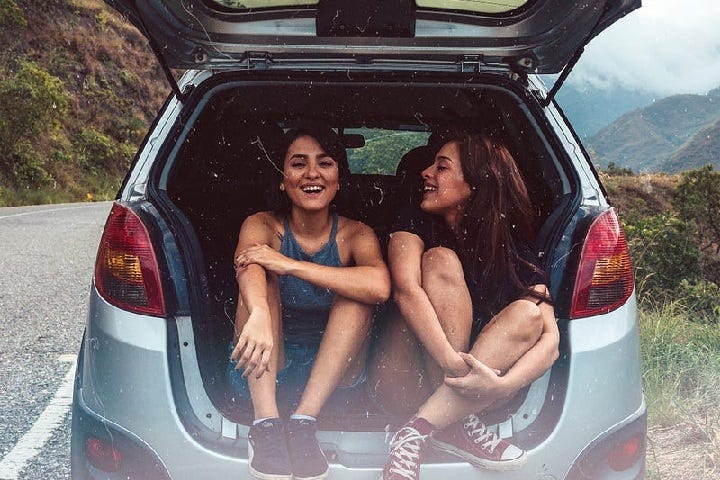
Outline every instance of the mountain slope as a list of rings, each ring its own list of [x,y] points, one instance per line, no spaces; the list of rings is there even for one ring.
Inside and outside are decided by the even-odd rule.
[[[618,86],[608,89],[600,89],[587,86],[578,86],[569,81],[557,92],[556,99],[581,139],[587,139],[629,111],[650,105],[654,97],[650,94],[638,91],[628,90]],[[555,78],[547,78],[545,84],[550,85],[554,84]]]
[[[635,171],[659,171],[669,167],[674,171],[692,168],[696,160],[686,156],[680,156],[671,163],[665,163],[677,151],[691,143],[697,133],[715,123],[720,117],[720,88],[705,95],[675,95],[655,102],[650,106],[627,113],[589,139],[588,146],[594,156],[593,160],[603,168],[612,162],[621,167],[629,168]],[[686,152],[691,155],[692,149]]]
[[[708,164],[714,165],[716,169],[720,170],[720,118],[712,124],[702,129],[690,138],[688,142],[682,147],[671,154],[660,166],[661,170],[667,172],[678,172],[690,169],[696,169]]]
[[[12,92],[34,92],[39,98],[27,94],[23,99],[25,104],[42,98],[44,88],[52,85],[59,101],[41,121],[15,136],[16,144],[0,149],[0,206],[3,202],[3,191],[52,191],[47,195],[60,195],[54,201],[71,201],[94,197],[112,197],[138,145],[170,90],[166,80],[144,37],[101,0],[0,0],[0,89]],[[13,111],[7,98],[0,98],[0,114]],[[34,80],[26,71],[39,72],[42,80]],[[45,198],[37,198],[36,204]]]

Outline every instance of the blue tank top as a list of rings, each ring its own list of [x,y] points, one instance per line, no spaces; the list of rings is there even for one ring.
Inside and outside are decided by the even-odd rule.
[[[289,343],[306,344],[315,344],[319,343],[327,324],[330,309],[334,300],[335,294],[328,289],[317,286],[291,275],[281,275],[278,280],[282,310],[282,325],[285,341]],[[343,267],[339,254],[336,239],[338,224],[338,215],[334,214],[330,236],[328,242],[317,252],[312,255],[305,253],[297,242],[290,228],[288,218],[284,218],[284,233],[279,251],[284,255],[295,260],[306,261],[333,267]]]

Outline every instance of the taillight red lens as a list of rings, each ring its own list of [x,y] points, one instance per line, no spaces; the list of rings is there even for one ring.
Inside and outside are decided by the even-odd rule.
[[[100,294],[110,303],[131,312],[165,317],[165,302],[161,285],[158,262],[146,228],[138,216],[129,209],[116,203],[112,208],[101,240],[95,267],[95,284]]]
[[[598,216],[591,225],[583,246],[574,288],[570,318],[578,318],[607,313],[623,305],[631,295],[634,288],[634,277],[625,235],[620,225],[614,209],[609,209]]]
[[[119,451],[110,444],[104,441],[94,437],[89,437],[86,443],[86,455],[89,461],[94,467],[106,472],[117,472],[120,468],[122,457]]]
[[[618,471],[623,471],[628,469],[635,465],[644,451],[642,438],[637,437],[633,437],[615,446],[610,452],[608,456],[608,463],[613,470]]]

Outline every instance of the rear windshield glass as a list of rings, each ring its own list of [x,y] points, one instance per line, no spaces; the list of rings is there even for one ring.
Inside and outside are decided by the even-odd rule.
[[[344,129],[345,135],[350,135],[354,138],[360,138],[364,139],[364,145],[353,148],[348,148],[347,152],[350,169],[352,173],[395,175],[398,163],[406,153],[417,146],[426,144],[429,136],[429,132],[423,132],[396,130],[388,130],[375,128]]]
[[[478,13],[482,13],[497,14],[512,11],[526,4],[528,0],[502,0],[492,1],[464,0],[416,0],[416,6],[419,8],[464,11]],[[319,4],[318,0],[212,0],[212,2],[222,7],[237,10],[243,10],[265,8],[287,7],[300,6],[313,6]]]

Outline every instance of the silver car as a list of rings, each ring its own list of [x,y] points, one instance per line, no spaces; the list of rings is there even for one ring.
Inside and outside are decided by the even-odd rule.
[[[174,89],[139,150],[106,223],[98,254],[87,324],[79,358],[72,416],[72,477],[76,479],[210,479],[247,478],[247,436],[252,414],[245,399],[228,385],[226,372],[237,294],[231,259],[240,225],[245,216],[268,208],[272,163],[267,160],[278,134],[306,119],[322,119],[344,137],[352,169],[350,194],[338,200],[337,209],[372,226],[385,240],[398,213],[413,200],[417,168],[411,153],[426,143],[433,129],[450,121],[499,126],[526,179],[536,206],[537,246],[549,275],[561,334],[560,357],[550,371],[533,383],[492,428],[527,451],[528,461],[520,470],[502,472],[481,471],[458,459],[433,451],[422,465],[423,479],[640,479],[645,476],[646,410],[642,389],[634,281],[624,235],[586,153],[553,97],[588,41],[619,18],[641,5],[639,0],[593,2],[570,0],[414,0],[355,2],[348,0],[107,0],[147,36]],[[318,438],[330,464],[330,478],[377,479],[386,457],[389,437],[406,419],[382,413],[368,396],[361,395],[344,405],[335,405],[321,420]],[[379,325],[392,309],[379,306],[374,321]],[[539,75],[559,73],[548,90]]]

